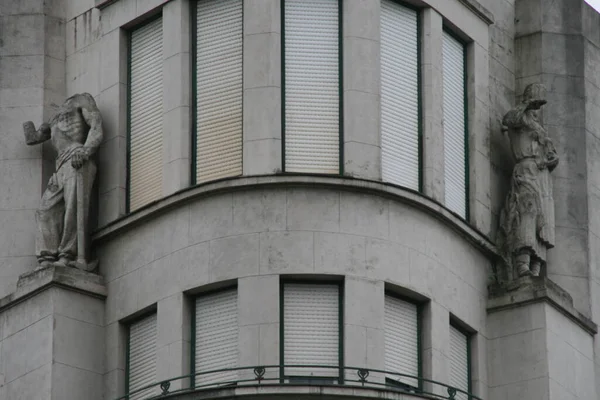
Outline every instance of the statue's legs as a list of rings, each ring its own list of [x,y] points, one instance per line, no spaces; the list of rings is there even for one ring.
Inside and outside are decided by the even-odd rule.
[[[49,181],[47,188],[42,197],[40,207],[36,213],[36,219],[39,231],[36,242],[38,262],[43,266],[48,265],[58,259],[58,249],[63,229],[63,218],[65,210],[65,205],[63,195],[63,187],[56,173],[54,174]]]
[[[524,276],[532,275],[532,271],[530,269],[531,256],[530,251],[526,249],[523,249],[517,253],[515,257],[515,266],[519,277]]]
[[[62,236],[58,248],[59,265],[66,265],[75,260],[77,256],[77,232],[79,228],[77,225],[77,205],[78,197],[81,196],[84,203],[84,208],[86,212],[85,221],[87,221],[90,195],[95,174],[96,168],[93,162],[88,161],[81,167],[80,171],[83,182],[84,193],[80,194],[77,193],[77,177],[78,171],[68,162],[60,169],[60,173],[64,187],[64,219]]]

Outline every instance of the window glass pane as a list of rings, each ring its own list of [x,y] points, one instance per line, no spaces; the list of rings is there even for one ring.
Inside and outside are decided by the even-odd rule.
[[[382,180],[419,191],[419,129],[418,44],[418,12],[390,0],[382,0],[381,5],[381,119],[382,163]]]
[[[418,314],[417,305],[386,294],[385,299],[384,321],[385,327],[385,370],[388,371],[414,376],[419,376],[418,361]],[[386,378],[397,381],[415,388],[419,386],[418,380],[390,374]]]
[[[464,48],[463,44],[447,32],[443,32],[443,119],[445,175],[445,202],[447,207],[464,218],[467,218],[466,157],[465,86],[465,79]]]
[[[339,286],[334,284],[300,284],[290,283],[284,285],[284,324],[284,361],[286,365],[314,365],[339,366],[339,345],[340,341],[339,318]],[[285,376],[337,377],[340,370],[333,368],[286,368]]]
[[[163,60],[162,18],[159,18],[131,32],[129,78],[129,179],[128,183],[129,209],[132,211],[161,197],[162,193],[163,171]]]
[[[237,289],[233,289],[196,298],[195,319],[195,365],[196,373],[208,372],[213,370],[233,368],[238,367],[238,322]],[[237,371],[226,371],[196,376],[196,386],[212,383],[223,383],[237,380]]]
[[[196,184],[225,177],[242,175],[242,115],[243,93],[243,7],[242,0],[201,0],[197,2],[196,29],[196,161]]]
[[[339,174],[340,79],[339,54],[339,7],[338,0],[284,0],[285,101],[285,170],[289,172],[324,173]]]
[[[128,384],[128,392],[130,393],[145,386],[156,383],[156,349],[157,327],[157,315],[153,314],[130,325],[129,336]],[[130,396],[131,400],[143,399],[151,396],[160,393],[158,385]]]
[[[468,337],[458,329],[451,325],[450,330],[450,385],[457,388],[468,392],[469,388],[469,371],[468,348]],[[461,394],[456,394],[456,400],[468,400],[468,396]]]

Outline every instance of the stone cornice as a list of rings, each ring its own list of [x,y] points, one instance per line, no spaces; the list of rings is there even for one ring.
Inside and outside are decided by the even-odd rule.
[[[571,295],[554,282],[545,277],[522,277],[511,285],[494,284],[489,286],[489,296],[487,309],[488,313],[519,307],[528,304],[540,302],[546,302],[551,305],[568,318],[572,320],[590,334],[595,335],[598,331],[597,325],[590,319],[576,309],[573,305],[573,301]]]
[[[269,188],[298,187],[325,188],[335,190],[340,190],[371,194],[388,198],[410,205],[436,218],[455,230],[491,259],[495,260],[499,256],[496,247],[487,237],[472,226],[442,205],[416,192],[399,187],[379,182],[348,178],[321,176],[295,175],[280,175],[276,176],[263,176],[230,178],[184,189],[172,195],[152,203],[97,230],[92,237],[94,244],[110,238],[116,236],[138,224],[155,217],[168,210],[188,203],[197,199],[223,193],[236,191]]]
[[[53,287],[58,287],[84,294],[94,297],[104,299],[107,295],[107,291],[102,277],[95,274],[68,267],[48,267],[21,275],[18,282],[16,291],[5,297],[0,299],[0,312],[1,312],[34,296],[43,291]]]

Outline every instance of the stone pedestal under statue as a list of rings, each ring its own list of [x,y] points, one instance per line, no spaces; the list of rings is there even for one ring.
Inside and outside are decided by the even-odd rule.
[[[73,268],[53,266],[35,271],[21,276],[15,292],[0,300],[0,373],[0,400],[19,399],[76,400],[102,400],[105,347],[104,312],[104,303],[107,293],[101,276]]]

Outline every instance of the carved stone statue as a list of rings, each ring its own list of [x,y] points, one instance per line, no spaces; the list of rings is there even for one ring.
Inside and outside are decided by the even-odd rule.
[[[522,102],[504,116],[502,123],[509,136],[512,151],[516,160],[511,179],[510,188],[500,218],[499,243],[507,268],[505,279],[511,280],[528,275],[539,276],[542,267],[546,267],[547,249],[554,247],[555,236],[554,205],[552,194],[552,180],[550,174],[559,161],[554,145],[538,119],[538,110],[546,103],[544,86],[540,84],[531,84],[525,88]]]
[[[36,214],[36,219],[39,231],[36,243],[36,254],[41,268],[52,266],[69,266],[91,271],[86,258],[86,233],[90,195],[97,168],[91,157],[100,145],[103,135],[101,115],[92,96],[87,93],[73,95],[67,99],[48,123],[42,123],[36,132],[33,122],[29,121],[23,124],[27,145],[34,145],[49,140],[58,153],[56,161],[56,171],[50,179],[41,200],[41,204]]]

